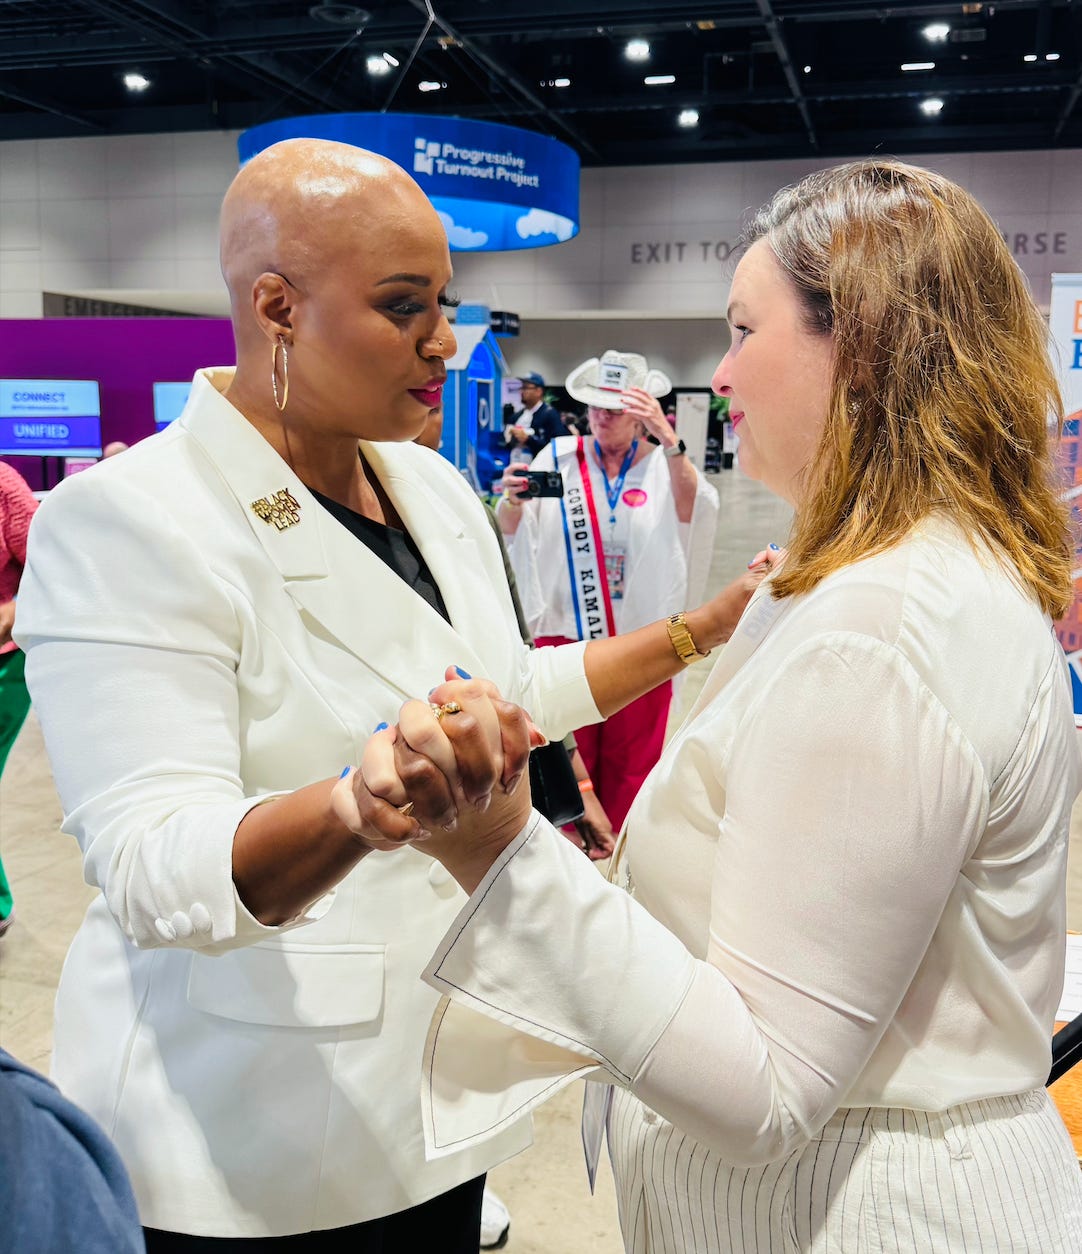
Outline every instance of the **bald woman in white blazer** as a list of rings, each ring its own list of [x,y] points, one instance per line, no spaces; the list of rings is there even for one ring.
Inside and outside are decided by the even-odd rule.
[[[65,483],[44,502],[32,535],[16,628],[70,834],[83,846],[86,880],[101,889],[73,943],[58,991],[53,1076],[108,1130],[126,1160],[152,1251],[201,1250],[203,1238],[259,1238],[269,1252],[278,1238],[308,1233],[305,1251],[335,1248],[336,1230],[349,1229],[349,1249],[420,1248],[437,1229],[445,1251],[476,1250],[480,1177],[531,1139],[527,1121],[436,1163],[424,1157],[419,1087],[424,1035],[437,999],[419,974],[464,899],[452,877],[415,851],[378,848],[344,826],[337,808],[368,737],[410,697],[422,697],[452,669],[494,681],[552,737],[604,715],[682,668],[662,623],[603,646],[529,651],[521,644],[498,547],[480,504],[453,466],[411,442],[437,404],[455,342],[445,309],[451,268],[444,230],[417,184],[393,164],[345,145],[293,140],[261,153],[237,177],[222,208],[222,259],[233,302],[238,368],[200,371],[183,415],[165,432]],[[687,617],[708,644],[727,637],[750,590],[740,587]]]

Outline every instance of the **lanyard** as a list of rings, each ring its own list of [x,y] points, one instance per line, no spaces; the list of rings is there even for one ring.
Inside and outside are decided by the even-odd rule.
[[[605,468],[599,444],[595,438],[594,444],[595,454],[600,467],[604,483],[606,497],[610,510],[610,526],[615,525],[615,512],[626,477],[636,454],[638,443],[638,438],[633,441],[624,459],[617,477],[611,487]]]

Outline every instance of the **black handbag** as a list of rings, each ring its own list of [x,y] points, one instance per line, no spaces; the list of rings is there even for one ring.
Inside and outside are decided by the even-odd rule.
[[[552,741],[531,751],[529,762],[531,794],[533,807],[555,826],[569,824],[584,814],[582,798],[568,751],[561,741]]]

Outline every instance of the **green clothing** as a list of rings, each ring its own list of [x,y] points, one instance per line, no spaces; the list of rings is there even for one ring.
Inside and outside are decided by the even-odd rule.
[[[24,677],[25,656],[20,649],[0,655],[0,775],[3,770],[6,760],[22,726],[29,708],[30,700]],[[12,908],[12,897],[3,867],[0,861],[0,919],[7,918]]]

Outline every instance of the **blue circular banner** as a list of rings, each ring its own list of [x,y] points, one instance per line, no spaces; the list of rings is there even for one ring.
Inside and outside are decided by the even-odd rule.
[[[452,250],[491,251],[538,247],[566,241],[578,233],[580,161],[572,148],[545,135],[506,125],[430,115],[349,113],[305,116],[272,121],[243,132],[237,140],[241,164],[272,144],[291,138],[319,138],[351,144],[381,154],[409,171],[432,201],[444,224]]]

